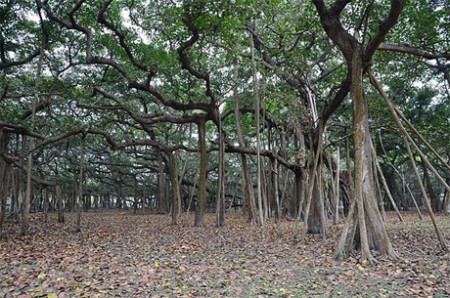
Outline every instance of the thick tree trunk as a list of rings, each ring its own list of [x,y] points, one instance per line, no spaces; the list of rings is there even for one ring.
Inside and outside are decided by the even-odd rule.
[[[216,226],[221,227],[225,225],[225,166],[225,160],[224,141],[222,129],[222,124],[219,116],[218,135],[219,133],[219,148],[218,159],[219,159],[217,188],[216,199]]]
[[[24,235],[26,234],[29,228],[29,217],[30,207],[32,187],[31,173],[32,163],[32,159],[33,157],[31,153],[28,156],[26,175],[27,180],[26,181],[26,188],[22,209],[22,217],[21,234]],[[27,143],[28,145],[27,139],[25,136],[23,140],[25,148],[27,148]],[[32,142],[30,139],[30,144],[28,147],[32,148]]]
[[[12,180],[13,188],[13,199],[11,207],[11,215],[14,220],[19,221],[19,215],[21,207],[21,204],[23,200],[23,191],[24,187],[23,180],[23,157],[19,157],[19,165],[20,169],[17,169],[13,174]],[[20,135],[17,135],[16,140],[16,152],[20,152],[21,140]]]
[[[252,72],[254,99],[255,121],[256,131],[257,167],[257,196],[258,214],[257,221],[259,225],[263,226],[265,223],[264,211],[263,206],[262,188],[261,165],[261,159],[260,152],[261,148],[260,131],[260,103],[259,88],[257,72],[254,50],[254,40],[252,36],[250,36],[251,46],[250,50],[251,54],[252,62]]]
[[[55,188],[55,194],[57,202],[58,216],[57,222],[58,221],[59,223],[63,223],[65,222],[64,209],[63,202],[63,198],[62,189],[60,185],[56,185]]]
[[[254,223],[256,220],[256,216],[257,212],[256,208],[255,195],[252,178],[251,178],[247,157],[245,154],[241,154],[242,168],[243,179],[245,195],[247,207],[247,221],[250,223]]]
[[[68,195],[69,207],[69,211],[71,212],[75,212],[76,210],[76,205],[77,199],[78,193],[77,195],[78,190],[77,183],[77,176],[75,173],[74,178],[74,182],[70,187]],[[110,197],[108,197],[109,202],[113,199]],[[111,206],[109,203],[108,208],[111,208]]]
[[[136,214],[138,209],[140,196],[139,194],[138,185],[137,177],[136,174],[133,178],[134,189],[133,202],[133,213]]]
[[[379,211],[375,197],[373,170],[373,157],[372,153],[368,117],[368,106],[363,91],[363,46],[354,42],[353,47],[351,70],[351,89],[353,109],[354,153],[354,196],[356,201],[357,213],[357,221],[361,246],[362,260],[374,261],[370,250],[371,248],[379,250],[383,254],[387,255],[392,258],[396,258],[396,254],[392,247]]]
[[[245,198],[248,217],[248,223],[255,223],[256,210],[256,206],[253,185],[250,173],[246,155],[242,152],[241,157],[242,167],[243,187],[245,194]],[[237,86],[239,85],[235,83],[235,87],[233,89],[233,100],[236,131],[238,138],[239,146],[244,148],[245,144],[241,123],[240,116],[238,93]],[[238,79],[238,66],[234,65],[233,78],[236,83]]]
[[[362,81],[363,70],[362,65],[362,51],[358,45],[353,54],[352,69],[352,78],[351,89],[353,108],[354,150],[354,194],[357,205],[357,219],[359,231],[362,257],[363,260],[373,260],[369,245],[368,232],[365,219],[365,196],[370,199],[374,197],[373,188],[370,177],[373,173],[369,170],[372,163],[367,160],[372,155],[368,152],[368,140],[369,136],[368,125],[368,113],[364,100]]]
[[[307,229],[307,233],[312,234],[320,234],[322,231],[322,211],[320,194],[319,183],[319,176],[314,181],[314,186],[312,192],[311,205],[308,219]],[[321,170],[318,168],[317,172]]]
[[[6,209],[7,199],[9,191],[12,174],[12,163],[1,160],[3,162],[0,162],[0,163],[4,163],[0,168],[0,183],[1,181],[0,188],[0,202],[1,206],[0,215],[0,237],[2,236],[3,232],[3,226],[6,215]],[[3,148],[1,148],[0,150],[1,152]],[[2,137],[1,135],[0,138]]]
[[[13,177],[13,182],[14,194],[11,211],[12,217],[13,219],[18,220],[21,207],[21,204],[23,200],[23,171],[21,170],[16,170]],[[20,164],[22,160],[22,166],[23,164],[23,160],[22,157],[19,161]]]
[[[180,204],[181,202],[180,198],[180,194],[178,182],[178,172],[176,158],[173,152],[168,152],[169,162],[169,169],[171,189],[172,202],[171,211],[172,225],[177,225],[180,208]]]
[[[293,193],[288,191],[290,186],[290,170],[286,168],[283,172],[286,174],[282,175],[281,174],[281,170],[284,168],[280,168],[280,173],[277,175],[280,176],[283,180],[284,175],[284,179],[282,188],[280,188],[281,192],[280,203],[279,202],[280,208],[280,216],[282,216],[288,209],[289,205],[285,203],[287,198],[287,201],[290,201],[289,198],[288,192]]]
[[[276,159],[272,159],[271,162],[272,166],[271,175],[272,195],[272,197],[275,207],[275,222],[277,225],[280,224],[281,216],[281,211],[279,195],[278,177],[279,167]]]
[[[337,248],[335,257],[337,260],[341,260],[344,258],[345,254],[346,247],[350,245],[347,244],[349,238],[348,237],[351,222],[354,217],[354,214],[356,203],[354,200],[349,207],[348,216],[346,217],[344,226],[341,235]]]
[[[448,215],[450,214],[450,192],[446,191],[445,200],[444,198],[443,206],[443,210],[442,208],[443,214]]]
[[[440,204],[438,197],[435,191],[434,190],[430,177],[428,170],[422,159],[423,166],[423,170],[424,178],[427,189],[429,196],[431,204],[431,206],[434,212],[439,212]]]
[[[10,184],[11,179],[12,167],[10,163],[7,163],[3,171],[2,176],[1,182],[2,182],[0,189],[0,202],[1,206],[0,219],[0,235],[2,235],[3,230],[3,226],[4,220],[6,216],[6,207]]]
[[[122,179],[119,179],[117,182],[117,196],[115,208],[120,209],[124,208],[123,207],[123,200]]]
[[[261,196],[260,221],[262,218],[262,224],[266,222],[270,212],[270,207],[268,203],[268,192],[269,187],[268,182],[268,171],[266,171],[266,164],[264,159],[261,160],[260,169],[260,192]]]
[[[29,152],[28,156],[27,167],[27,179],[26,192],[23,204],[21,234],[24,235],[26,234],[29,228],[29,219],[30,205],[32,193],[32,181],[31,181],[33,161],[33,153]],[[39,97],[38,93],[41,85],[41,74],[42,66],[44,55],[44,45],[43,43],[40,45],[39,58],[36,71],[35,84],[35,93],[31,105],[31,125],[30,129],[31,133],[34,129],[36,111],[36,107],[39,101]],[[25,137],[24,140],[24,148],[25,150],[33,148],[34,144],[33,140],[31,137],[28,143]]]
[[[80,145],[80,150],[79,171],[79,178],[77,202],[76,206],[77,210],[76,223],[76,232],[81,232],[81,214],[82,210],[83,194],[84,166],[84,147],[85,135],[81,136]]]
[[[44,221],[46,225],[48,222],[48,213],[50,206],[49,198],[50,194],[49,194],[47,189],[43,189],[41,193],[42,193],[43,199],[43,203],[44,217]]]
[[[164,169],[164,165],[162,153],[159,149],[157,152],[157,157],[159,173],[158,178],[158,207],[157,212],[160,214],[167,214],[168,212],[167,199],[165,189],[165,185],[166,179]]]
[[[292,217],[293,218],[297,218],[300,220],[302,216],[304,200],[305,196],[305,187],[306,183],[304,183],[304,177],[306,180],[306,173],[303,178],[301,171],[295,171],[294,176],[294,187],[293,195],[288,197],[290,197],[289,204],[289,212]]]
[[[334,203],[335,201],[335,208],[334,213],[333,222],[336,226],[339,222],[339,217],[340,189],[340,150],[341,149],[337,148],[336,168],[335,179],[335,190],[333,194],[334,194],[335,198]]]
[[[205,211],[206,205],[206,191],[207,169],[207,162],[206,139],[206,132],[205,121],[200,121],[198,125],[199,141],[200,163],[199,179],[198,188],[198,193],[196,210],[195,215],[195,227],[201,227],[204,225],[203,220],[203,216]]]
[[[321,182],[321,167],[322,159],[321,161],[322,145],[323,141],[322,138],[323,128],[318,126],[317,131],[318,135],[319,134],[317,147],[314,153],[314,162],[311,169],[305,214],[305,228],[302,235],[302,240],[305,240],[306,233],[315,234],[322,233],[324,237],[326,234],[325,224],[324,207],[320,192]]]

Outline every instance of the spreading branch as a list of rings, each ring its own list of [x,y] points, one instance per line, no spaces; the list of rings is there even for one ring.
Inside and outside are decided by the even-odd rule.
[[[380,24],[378,30],[372,39],[369,41],[365,51],[365,58],[367,63],[370,63],[375,52],[379,46],[384,40],[387,34],[390,30],[397,22],[400,14],[403,8],[403,0],[391,0],[391,5],[390,10],[388,15]]]
[[[356,41],[343,27],[340,21],[339,17],[341,13],[347,4],[351,2],[351,0],[336,0],[333,6],[327,11],[326,6],[323,0],[313,0],[313,4],[314,4],[319,15],[322,26],[327,34],[340,49],[344,55],[345,58],[348,63],[351,61],[352,44]]]
[[[387,51],[403,53],[419,56],[426,59],[432,60],[440,58],[444,58],[445,59],[450,60],[450,50],[448,50],[444,52],[428,51],[420,48],[405,44],[397,44],[399,45],[393,44],[382,43],[378,46],[377,50],[383,51]]]

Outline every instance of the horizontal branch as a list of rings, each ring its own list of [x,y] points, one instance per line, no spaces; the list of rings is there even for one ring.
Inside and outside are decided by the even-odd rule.
[[[445,52],[443,52],[427,51],[420,48],[404,44],[394,45],[396,44],[391,44],[381,43],[377,50],[383,51],[387,51],[404,53],[422,57],[428,59],[444,58],[448,60],[450,60],[450,49]]]
[[[21,125],[9,123],[2,121],[0,121],[0,130],[2,130],[6,132],[11,133],[22,135],[26,135],[32,137],[43,140],[44,138],[45,140],[45,136],[31,131],[28,127]]]

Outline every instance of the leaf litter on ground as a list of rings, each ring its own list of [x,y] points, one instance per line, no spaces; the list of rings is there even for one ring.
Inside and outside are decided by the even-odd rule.
[[[263,227],[247,225],[243,214],[231,212],[227,216],[226,227],[214,228],[214,214],[206,214],[205,228],[195,228],[189,224],[194,222],[192,217],[182,218],[182,224],[172,226],[168,216],[151,214],[136,214],[108,210],[82,213],[82,233],[75,233],[72,224],[76,220],[70,213],[66,224],[56,224],[56,215],[51,213],[49,223],[45,224],[40,215],[33,215],[31,234],[24,236],[17,235],[18,226],[11,222],[7,222],[7,238],[0,241],[0,297],[278,297],[414,297],[450,297],[450,277],[449,256],[440,252],[431,224],[426,220],[421,221],[412,213],[405,214],[406,223],[399,223],[394,214],[389,214],[387,221],[392,242],[401,259],[395,262],[377,255],[379,263],[371,266],[360,262],[356,252],[343,261],[334,261],[334,253],[341,226],[330,226],[330,236],[324,241],[321,236],[308,235],[306,243],[293,241],[294,221],[284,221],[278,226],[270,223]],[[446,237],[450,232],[450,221],[448,217],[438,216],[438,220]]]

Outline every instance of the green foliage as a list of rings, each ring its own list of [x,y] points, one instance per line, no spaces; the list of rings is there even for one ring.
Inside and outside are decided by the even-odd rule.
[[[101,0],[84,1],[73,16],[74,22],[84,30],[67,29],[49,18],[49,14],[42,10],[43,24],[39,20],[35,1],[23,0],[0,5],[0,38],[3,54],[1,62],[25,59],[42,45],[43,28],[48,35],[48,41],[41,61],[36,57],[26,64],[2,70],[0,77],[0,117],[4,122],[30,127],[31,119],[21,119],[22,114],[30,109],[33,98],[38,97],[38,103],[49,101],[50,105],[37,113],[35,131],[49,137],[77,129],[100,129],[109,133],[117,143],[151,139],[169,147],[183,144],[195,151],[197,138],[194,123],[181,124],[156,120],[153,116],[170,116],[178,119],[206,114],[208,110],[172,108],[166,102],[181,104],[208,104],[219,108],[222,115],[230,113],[222,122],[231,144],[237,144],[232,89],[236,87],[240,108],[248,111],[240,115],[246,143],[254,149],[256,126],[252,110],[255,94],[250,46],[253,37],[260,97],[265,111],[277,122],[277,127],[271,127],[271,147],[277,150],[282,132],[289,138],[286,160],[294,162],[297,151],[295,129],[302,129],[308,142],[313,138],[314,127],[310,120],[312,112],[303,92],[309,90],[316,102],[319,115],[332,100],[340,84],[347,74],[347,68],[339,51],[324,33],[312,1],[272,0],[268,1],[240,0],[174,2],[169,0],[145,1],[133,0],[111,1],[103,16],[113,26],[114,31],[99,22],[99,13],[104,4]],[[448,88],[437,62],[449,69],[446,59],[432,60],[393,52],[377,52],[372,66],[394,103],[440,152],[447,152],[449,126]],[[420,0],[406,3],[398,24],[387,37],[386,43],[411,45],[431,52],[446,52],[449,47],[450,18],[447,7],[440,1]],[[155,156],[149,147],[144,146],[111,153],[103,137],[89,135],[87,139],[89,155],[88,173],[92,176],[88,182],[89,188],[105,191],[109,182],[121,176],[139,176],[141,180],[154,181]],[[373,37],[391,4],[386,1],[352,1],[342,13],[342,25],[347,29],[358,30],[365,43]],[[42,175],[69,181],[77,169],[78,135],[44,148],[49,157],[38,162]],[[367,88],[366,95],[370,102],[371,126],[382,131],[389,160],[396,157],[399,164],[404,162],[404,149],[399,144],[398,133],[381,99],[371,88]],[[192,33],[184,20],[185,14],[192,20],[198,35],[196,42],[184,50],[193,69],[208,76],[210,90],[206,90],[206,81],[194,75],[180,61],[179,48],[192,39]],[[65,23],[70,23],[74,2],[50,0],[44,7]],[[347,99],[330,119],[342,126],[351,126],[352,119],[351,102]],[[86,63],[87,40],[84,29],[92,32],[92,55],[110,61],[106,63]],[[99,160],[112,160],[132,165],[144,164],[147,169],[108,167],[94,164]],[[331,125],[327,130],[330,141],[339,140],[351,130]],[[210,120],[207,125],[209,147],[215,147],[218,138],[216,125]],[[196,153],[183,152],[183,158],[189,159],[187,172],[194,173]],[[230,173],[240,175],[240,167],[231,167],[236,161],[234,156],[226,156]],[[268,126],[262,126],[262,139],[267,148],[269,139]],[[130,88],[131,83],[141,83],[145,90]],[[67,157],[57,155],[67,145]],[[39,62],[42,68],[40,78],[36,77]],[[94,86],[110,96],[98,92],[93,96]],[[238,71],[236,82],[233,71],[236,67]],[[96,105],[84,109],[78,105]],[[97,165],[103,172],[96,172]]]

